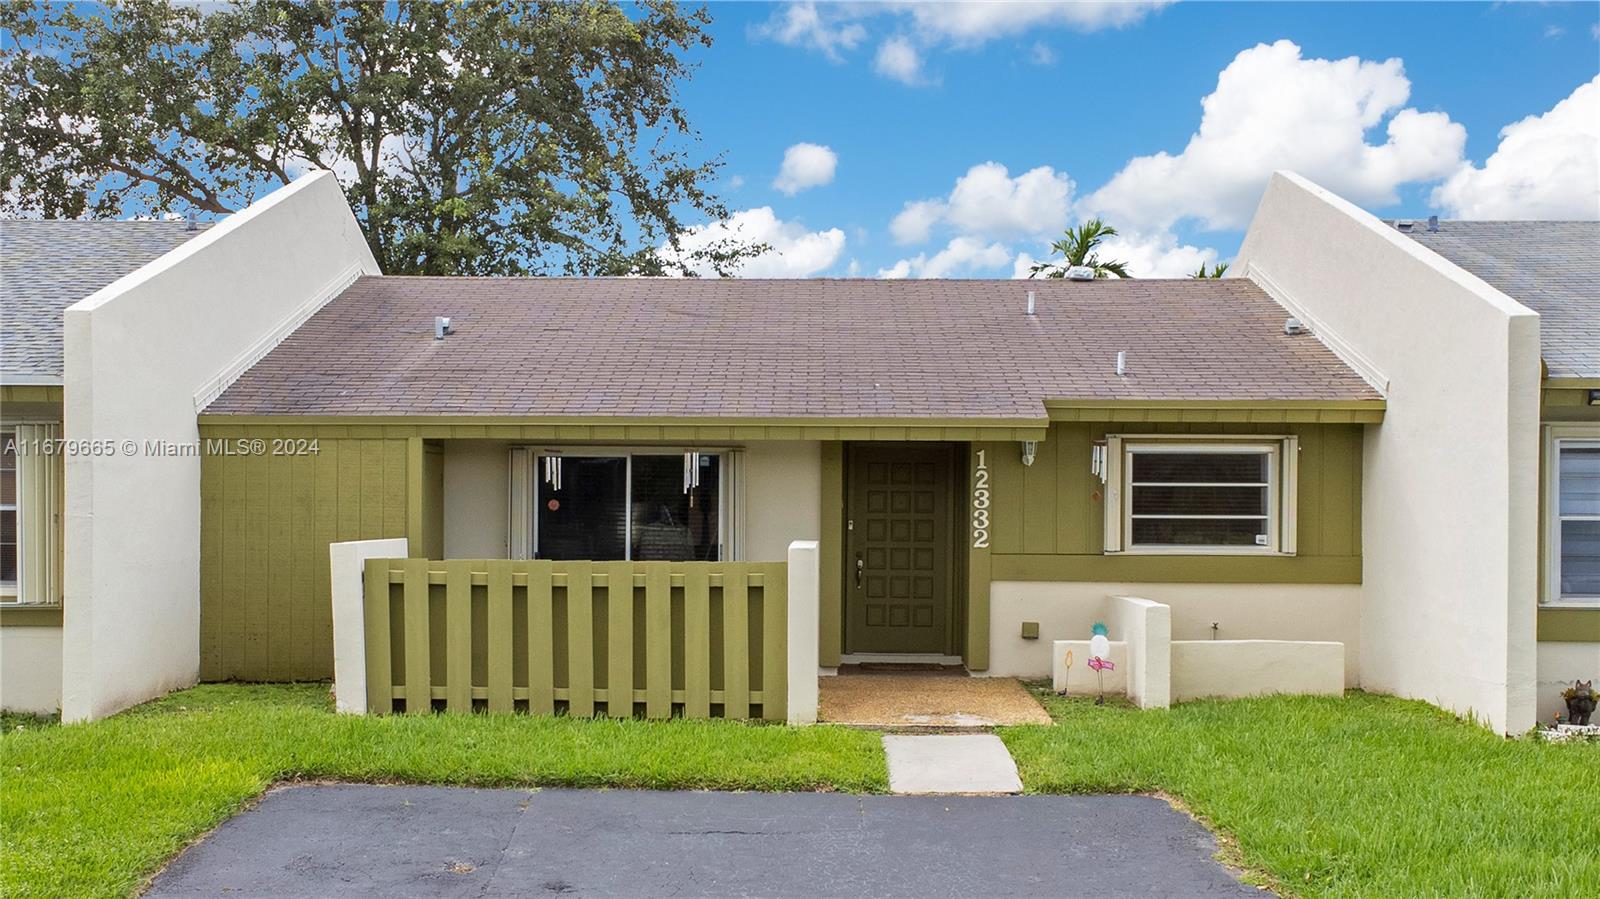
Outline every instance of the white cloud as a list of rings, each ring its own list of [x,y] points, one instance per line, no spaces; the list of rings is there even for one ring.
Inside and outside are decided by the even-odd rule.
[[[773,183],[774,187],[786,195],[792,196],[803,190],[828,184],[833,180],[837,164],[837,154],[827,146],[803,142],[790,146],[785,152],[779,174]]]
[[[935,224],[946,224],[959,233],[995,238],[1050,234],[1062,227],[1067,220],[1074,184],[1067,175],[1048,166],[1040,166],[1012,178],[1005,165],[990,161],[973,166],[958,178],[947,198],[914,201],[907,204],[891,223],[890,230],[897,242],[905,244],[926,241]]]
[[[1081,203],[1083,214],[1100,214],[1118,227],[1156,231],[1185,218],[1197,218],[1209,229],[1233,229],[1245,226],[1272,170],[1291,169],[1358,203],[1377,207],[1396,201],[1399,184],[1443,178],[1460,164],[1466,130],[1442,113],[1403,108],[1411,88],[1399,59],[1376,62],[1351,57],[1339,60],[1305,59],[1296,44],[1282,40],[1244,50],[1220,73],[1215,91],[1204,98],[1201,125],[1181,153],[1137,157]],[[1386,142],[1367,144],[1366,133],[1387,119]]]
[[[1036,41],[1031,47],[1029,52],[1030,60],[1033,64],[1043,66],[1053,65],[1056,60],[1056,54],[1050,46],[1042,42]]]
[[[1191,276],[1203,265],[1210,266],[1218,261],[1218,252],[1211,248],[1200,248],[1186,244],[1180,244],[1174,235],[1166,231],[1159,231],[1146,234],[1120,234],[1108,239],[1097,248],[1097,255],[1103,261],[1119,261],[1125,263],[1128,271],[1134,278],[1185,278]],[[1013,260],[1012,278],[1029,278],[1032,267],[1039,259],[1027,252],[1021,252]]]
[[[913,244],[922,242],[928,239],[932,229],[943,217],[946,207],[944,201],[933,199],[907,202],[902,210],[890,223],[890,233],[898,244]]]
[[[915,45],[908,39],[902,36],[894,36],[884,41],[880,46],[874,61],[874,70],[880,74],[908,85],[917,85],[925,83],[922,68],[922,59]]]
[[[929,51],[944,48],[972,48],[1000,38],[1027,37],[1055,27],[1084,32],[1133,25],[1172,0],[1079,0],[1075,2],[1041,2],[1009,0],[961,0],[957,2],[923,2],[912,0],[882,3],[819,3],[807,1],[784,4],[763,24],[751,29],[752,36],[815,50],[834,63],[842,61],[846,53],[864,43],[869,35],[866,23],[877,20],[887,21],[889,37],[878,47],[874,67],[880,74],[908,84],[926,84],[923,61]],[[1042,62],[1038,43],[1032,53],[1035,62]],[[1054,57],[1046,46],[1044,55]]]
[[[766,22],[753,30],[757,36],[769,38],[787,45],[804,47],[818,51],[831,61],[842,62],[842,51],[854,49],[866,38],[866,29],[859,23],[830,16],[827,21],[815,2],[796,2],[785,5]]]
[[[1448,210],[1452,216],[1473,219],[1600,219],[1600,76],[1595,77],[1543,115],[1533,115],[1502,128],[1499,146],[1480,168],[1467,161],[1433,192],[1432,201]]]
[[[944,278],[959,274],[968,274],[1005,265],[1010,260],[1010,251],[1001,243],[987,243],[973,236],[958,236],[950,241],[946,247],[931,256],[920,254],[909,259],[901,259],[892,266],[878,271],[878,277],[891,279],[916,278]]]
[[[733,239],[752,244],[768,244],[770,249],[740,266],[736,274],[741,277],[809,277],[832,266],[842,254],[846,241],[845,233],[836,227],[821,231],[808,231],[801,223],[780,220],[769,206],[739,211],[725,220],[691,227],[679,237],[683,250],[691,252],[724,240]],[[695,265],[698,274],[709,276],[715,273],[709,265]],[[671,259],[671,251],[664,246],[657,251]]]

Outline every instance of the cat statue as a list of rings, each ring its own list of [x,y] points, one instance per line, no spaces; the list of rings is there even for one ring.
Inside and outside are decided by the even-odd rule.
[[[1591,715],[1596,709],[1596,694],[1593,688],[1593,679],[1589,681],[1576,681],[1573,688],[1564,692],[1570,723],[1576,725],[1589,725]]]

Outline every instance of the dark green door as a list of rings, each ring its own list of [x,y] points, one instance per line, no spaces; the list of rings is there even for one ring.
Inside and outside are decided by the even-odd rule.
[[[952,481],[950,448],[943,445],[902,444],[881,446],[866,445],[848,447],[848,493],[846,513],[846,649],[853,653],[945,653],[948,649],[951,601],[950,496]]]

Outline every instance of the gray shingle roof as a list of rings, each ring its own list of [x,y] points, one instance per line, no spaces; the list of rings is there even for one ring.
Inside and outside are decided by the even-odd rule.
[[[990,281],[429,278],[362,277],[258,363],[207,408],[207,413],[341,415],[441,415],[819,418],[1041,418],[1043,399],[1374,400],[1378,394],[1313,337],[1284,335],[1285,311],[1248,280]],[[439,342],[431,338],[435,315],[452,316],[456,332]],[[1038,315],[1024,315],[1026,290],[1038,292]],[[1114,374],[1117,351],[1128,351],[1127,376]]]
[[[185,222],[138,222],[94,220],[0,220],[0,373],[0,381],[19,379],[59,379],[62,374],[62,314],[65,308],[196,236],[201,230],[187,230]]]
[[[1444,220],[1435,233],[1419,222],[1405,233],[1459,267],[1479,277],[1509,297],[1539,313],[1542,353],[1551,378],[1600,378],[1600,221],[1460,221]]]

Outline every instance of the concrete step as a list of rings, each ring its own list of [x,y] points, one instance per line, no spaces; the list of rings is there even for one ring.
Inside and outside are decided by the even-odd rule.
[[[938,794],[1016,794],[1023,790],[1014,761],[1002,741],[992,734],[955,734],[921,735],[887,734],[882,739],[887,758],[891,791],[897,794],[917,795]]]

